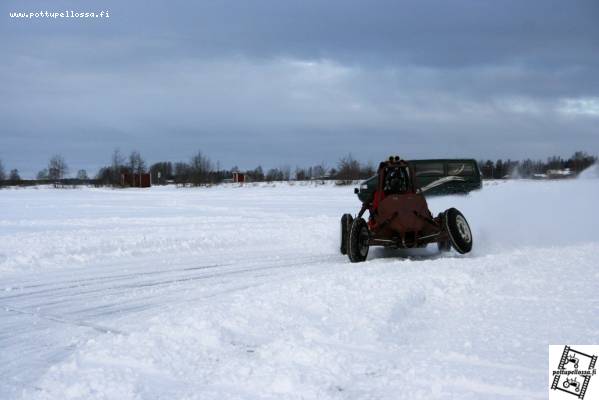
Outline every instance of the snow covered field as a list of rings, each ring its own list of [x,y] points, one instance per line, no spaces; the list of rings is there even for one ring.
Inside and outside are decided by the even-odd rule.
[[[146,190],[76,189],[30,189],[0,190],[0,399],[487,399],[545,399],[548,391],[548,344],[599,344],[599,179],[553,182],[514,181],[492,183],[470,196],[433,198],[428,202],[434,214],[454,205],[466,215],[475,235],[474,251],[466,256],[437,254],[435,248],[415,253],[371,251],[368,262],[354,265],[338,253],[339,218],[343,212],[357,212],[359,205],[351,187],[286,185],[229,186],[195,189],[157,188]]]

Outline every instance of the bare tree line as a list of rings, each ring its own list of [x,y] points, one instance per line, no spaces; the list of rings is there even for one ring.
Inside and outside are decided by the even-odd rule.
[[[499,159],[495,161],[489,160],[483,161],[479,161],[479,167],[484,179],[530,178],[538,174],[544,174],[550,170],[562,170],[569,169],[573,174],[577,174],[597,162],[597,157],[588,154],[582,151],[577,151],[571,157],[567,159],[557,156],[548,157],[545,161],[539,160],[526,159],[521,161],[505,160]]]
[[[0,186],[45,183],[52,183],[56,185],[83,184],[118,186],[123,185],[122,176],[133,176],[133,174],[150,174],[152,183],[160,185],[172,183],[181,186],[196,186],[220,183],[230,181],[234,172],[243,172],[248,181],[255,182],[329,180],[334,180],[339,184],[348,184],[354,181],[368,178],[377,172],[372,162],[361,163],[351,153],[337,160],[334,167],[327,167],[324,162],[310,167],[297,167],[293,170],[287,165],[266,170],[259,166],[253,169],[241,171],[236,166],[229,169],[222,169],[219,162],[215,163],[200,150],[193,154],[187,162],[159,161],[148,166],[139,151],[134,150],[126,157],[118,148],[111,153],[109,165],[101,168],[92,179],[84,168],[77,170],[74,178],[67,178],[70,170],[65,159],[60,155],[53,155],[48,162],[47,167],[38,172],[36,180],[23,180],[17,169],[13,169],[8,173],[0,159]],[[520,161],[504,160],[480,160],[479,166],[484,179],[503,179],[517,177],[528,178],[536,174],[541,174],[552,169],[570,169],[575,175],[597,161],[597,157],[578,150],[568,160],[557,156],[549,157],[546,161],[529,159]]]
[[[0,160],[0,186],[4,184],[15,185],[20,183],[21,179],[20,175],[17,169],[12,169],[7,176],[4,166],[2,162],[2,160]]]

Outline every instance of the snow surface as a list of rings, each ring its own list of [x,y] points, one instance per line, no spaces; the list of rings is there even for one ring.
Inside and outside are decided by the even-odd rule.
[[[143,190],[77,189],[1,189],[0,195],[0,399],[547,399],[548,344],[599,344],[599,179],[555,182],[512,181],[494,182],[467,196],[449,196],[428,200],[434,214],[454,205],[464,213],[472,226],[475,243],[471,255],[438,254],[434,248],[412,252],[372,249],[367,262],[354,265],[338,253],[339,219],[343,212],[357,212],[359,205],[351,187],[276,184],[183,189],[157,187]]]

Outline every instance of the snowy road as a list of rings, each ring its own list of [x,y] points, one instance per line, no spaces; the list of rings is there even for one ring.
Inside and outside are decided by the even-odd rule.
[[[328,186],[224,187],[197,189],[153,188],[149,190],[2,190],[0,198],[0,398],[62,399],[66,398],[155,399],[301,398],[318,399],[547,398],[547,345],[567,343],[599,344],[599,214],[596,209],[599,181],[517,182],[492,184],[469,196],[437,198],[429,202],[434,212],[456,205],[472,223],[476,248],[469,256],[438,255],[433,249],[413,254],[373,251],[366,263],[354,265],[338,254],[338,219],[342,212],[355,212],[359,206],[351,189]]]

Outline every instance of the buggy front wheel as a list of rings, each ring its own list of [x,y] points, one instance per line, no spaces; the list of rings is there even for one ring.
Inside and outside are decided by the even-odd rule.
[[[353,218],[351,214],[344,214],[341,218],[340,225],[340,250],[341,254],[346,255],[347,253],[349,235],[351,227],[353,222]]]

